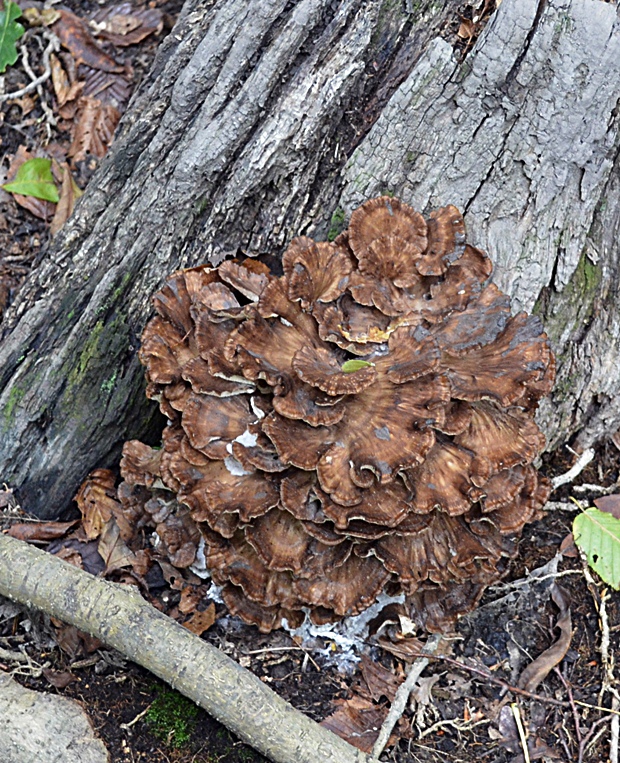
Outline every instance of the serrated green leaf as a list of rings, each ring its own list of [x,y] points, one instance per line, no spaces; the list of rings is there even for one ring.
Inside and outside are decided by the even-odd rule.
[[[2,186],[5,191],[57,203],[59,199],[59,193],[51,172],[51,160],[43,158],[34,158],[26,161],[19,168],[14,180]]]
[[[4,72],[7,66],[15,63],[18,56],[16,42],[24,33],[25,29],[21,24],[16,21],[22,14],[20,7],[11,0],[5,1],[3,10],[0,10],[0,73]]]
[[[608,513],[603,512],[595,508],[589,508],[575,518],[573,525],[573,534],[576,545],[585,553],[589,564],[605,582],[616,590],[620,590],[620,521]]]
[[[364,368],[373,366],[375,364],[359,359],[351,359],[344,362],[341,367],[342,372],[347,373],[353,373]]]

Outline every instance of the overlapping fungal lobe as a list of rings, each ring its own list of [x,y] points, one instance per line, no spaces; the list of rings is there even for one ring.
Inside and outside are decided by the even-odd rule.
[[[522,313],[512,317],[508,297],[490,282],[491,264],[486,254],[467,243],[462,215],[451,205],[433,212],[428,220],[398,199],[379,197],[354,211],[348,229],[332,243],[294,238],[282,259],[283,275],[275,276],[257,261],[228,261],[216,268],[201,267],[175,273],[155,299],[156,314],[144,331],[140,357],[147,369],[148,390],[170,420],[159,452],[134,442],[126,444],[122,468],[125,484],[156,492],[158,501],[147,508],[170,555],[185,564],[202,536],[207,563],[231,611],[264,631],[301,620],[306,612],[319,623],[362,612],[385,589],[404,592],[413,618],[429,630],[444,630],[475,604],[486,586],[501,576],[523,525],[537,516],[550,488],[531,465],[545,441],[532,418],[539,399],[552,388],[554,357],[538,320]],[[167,506],[161,497],[167,489],[173,500]]]

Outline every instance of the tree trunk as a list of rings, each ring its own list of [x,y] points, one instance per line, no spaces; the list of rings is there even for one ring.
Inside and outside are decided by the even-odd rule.
[[[24,508],[44,518],[59,515],[90,468],[113,464],[126,437],[145,436],[158,414],[143,396],[143,374],[136,355],[139,336],[151,309],[149,298],[173,269],[221,259],[236,252],[281,254],[293,235],[334,236],[353,207],[377,193],[391,192],[423,211],[452,202],[465,210],[470,241],[488,250],[496,266],[496,282],[514,297],[516,306],[541,313],[559,357],[559,379],[553,396],[540,410],[550,447],[576,434],[582,447],[620,426],[618,341],[620,309],[613,303],[620,276],[617,260],[620,219],[619,135],[620,29],[615,6],[595,0],[504,0],[464,61],[452,48],[461,2],[428,0],[188,0],[175,28],[162,45],[151,73],[130,105],[112,149],[69,222],[7,316],[0,359],[0,478],[19,490]]]

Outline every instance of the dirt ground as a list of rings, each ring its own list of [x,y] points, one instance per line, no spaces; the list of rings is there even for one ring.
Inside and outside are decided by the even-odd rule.
[[[543,519],[528,526],[506,580],[488,590],[478,609],[460,621],[456,632],[448,638],[449,652],[427,666],[398,729],[400,740],[381,757],[394,763],[487,760],[499,763],[524,761],[522,744],[514,718],[516,707],[528,739],[530,760],[603,762],[609,760],[611,736],[610,694],[601,694],[606,674],[605,658],[601,655],[602,619],[607,619],[608,661],[619,647],[620,616],[617,593],[609,593],[594,574],[586,575],[579,556],[556,556],[570,529],[577,507],[568,500],[571,495],[585,505],[604,491],[615,492],[620,476],[620,454],[612,443],[599,447],[593,461],[572,484],[556,490]],[[24,650],[30,661],[17,664],[1,660],[0,669],[10,672],[27,687],[79,699],[109,751],[113,763],[141,761],[187,763],[243,763],[264,760],[199,709],[194,717],[183,699],[141,668],[101,646],[79,640],[41,615],[5,602],[0,605],[0,647],[11,651]],[[223,606],[218,604],[218,621],[202,636],[256,674],[294,706],[319,722],[335,711],[334,701],[364,695],[364,668],[358,665],[352,673],[341,673],[316,649],[300,647],[281,631],[266,635],[227,616]],[[535,698],[504,691],[499,681],[514,686],[524,667],[556,641],[558,609],[550,597],[550,586],[555,580],[567,594],[572,618],[572,640],[564,658],[536,689]],[[366,655],[395,676],[402,676],[408,664],[368,641]],[[575,458],[568,452],[548,459],[542,470],[550,476],[565,472]],[[20,512],[8,507],[3,510],[4,527],[22,518]],[[374,705],[385,712],[390,703],[382,696]],[[581,485],[601,486],[583,491]]]
[[[461,620],[447,644],[447,652],[427,666],[398,727],[398,738],[381,759],[401,763],[445,761],[554,761],[603,763],[619,740],[609,712],[615,690],[608,690],[620,629],[619,601],[565,544],[565,553],[558,557],[578,507],[570,501],[571,496],[586,506],[602,494],[620,492],[620,452],[611,441],[598,447],[593,462],[570,484],[556,490],[542,520],[527,526],[516,557],[503,583],[488,590],[478,610]],[[30,688],[79,699],[108,749],[112,763],[250,763],[264,759],[208,716],[138,666],[49,619],[0,599],[0,666]],[[266,636],[226,615],[224,606],[217,604],[217,622],[202,636],[260,677],[289,702],[318,722],[326,718],[341,704],[357,697],[376,710],[375,721],[386,715],[392,690],[388,674],[401,681],[409,663],[368,641],[365,657],[386,669],[371,687],[368,662],[359,664],[354,672],[342,673],[321,653],[330,641],[302,647],[281,631]],[[0,318],[28,272],[43,254],[50,237],[49,222],[18,205],[12,196],[0,191]],[[5,158],[3,174],[21,146],[33,152],[52,143],[60,146],[55,155],[65,160],[76,128],[66,124],[64,133],[55,127],[50,140],[49,123],[35,92],[31,102],[3,103],[0,108],[0,141]],[[528,697],[513,690],[524,668],[557,640],[558,607],[550,597],[555,583],[565,591],[572,619],[570,647],[561,661]],[[177,0],[149,5],[161,11],[162,30],[133,45],[120,48],[103,47],[133,68],[132,88],[138,84],[180,7]],[[84,188],[101,158],[89,152],[82,158],[69,160],[77,186]],[[567,471],[576,457],[566,449],[544,459],[542,471],[551,477]],[[8,492],[0,492],[0,518],[2,530],[25,517]],[[81,18],[88,18],[106,4],[74,1],[66,6]],[[6,72],[5,91],[13,91],[28,81],[18,64]],[[465,18],[455,29],[462,50],[471,45],[472,22]],[[53,107],[55,94],[48,80],[43,95]],[[180,594],[163,586],[158,595],[172,599]],[[19,651],[19,662],[1,655]]]

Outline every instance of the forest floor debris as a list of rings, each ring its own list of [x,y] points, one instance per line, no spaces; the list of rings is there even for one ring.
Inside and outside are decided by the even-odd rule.
[[[516,763],[526,759],[513,707],[517,706],[530,760],[588,761],[612,759],[618,744],[618,697],[612,657],[619,645],[620,617],[618,594],[609,592],[578,557],[559,554],[560,545],[570,531],[573,513],[550,510],[526,531],[508,578],[487,593],[478,609],[460,622],[456,633],[448,640],[449,652],[434,655],[422,673],[381,760],[402,763],[487,760]],[[106,648],[42,617],[6,603],[0,610],[0,646],[10,653],[26,654],[38,670],[16,677],[26,686],[81,699],[116,763],[143,761],[187,763],[233,763],[263,760],[256,752],[231,740],[230,735],[201,711],[185,745],[177,748],[155,735],[144,711],[156,700],[159,682]],[[342,709],[340,729],[355,744],[355,737],[374,725],[372,746],[411,663],[422,654],[423,634],[410,634],[408,649],[397,654],[370,644],[353,674],[341,674],[324,653],[339,647],[326,636],[303,648],[281,630],[265,636],[226,614],[223,605],[212,601],[217,619],[202,636],[251,670],[292,704],[320,722]],[[573,638],[559,650],[560,663],[543,657],[545,675],[531,692],[518,678],[558,640],[556,622],[563,617],[551,595],[559,582],[569,597]],[[596,456],[577,479],[584,484],[615,485],[620,475],[620,454],[612,444],[597,448]],[[163,609],[178,611],[183,593],[162,579],[157,595]],[[544,468],[548,476],[565,472],[574,457],[568,452],[548,458]],[[18,507],[7,505],[3,511],[3,527],[24,523]],[[563,485],[553,496],[555,503],[567,504],[575,486]],[[4,671],[19,673],[24,663],[0,659]]]

